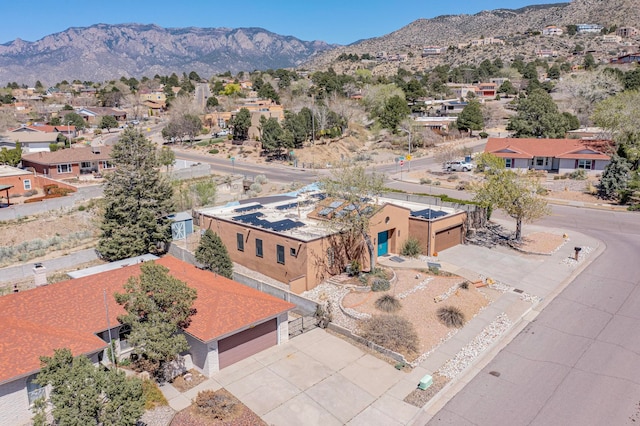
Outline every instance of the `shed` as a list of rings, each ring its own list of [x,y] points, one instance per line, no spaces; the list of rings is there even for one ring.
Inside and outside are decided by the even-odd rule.
[[[184,212],[173,214],[167,217],[172,221],[171,225],[172,239],[177,240],[184,239],[193,232],[193,219],[190,213]]]

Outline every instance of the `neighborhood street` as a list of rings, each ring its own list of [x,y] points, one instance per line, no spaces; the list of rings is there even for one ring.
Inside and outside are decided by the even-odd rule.
[[[637,260],[640,247],[640,223],[636,214],[555,206],[551,215],[536,224],[576,230],[602,240],[607,249],[505,347],[476,377],[432,418],[428,425],[564,425],[568,424],[617,425],[640,421],[639,403],[640,399],[640,337],[636,331],[640,316],[640,267]],[[424,418],[415,424],[426,424]]]

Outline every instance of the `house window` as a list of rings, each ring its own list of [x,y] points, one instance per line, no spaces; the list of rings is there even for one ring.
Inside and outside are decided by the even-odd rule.
[[[100,163],[100,167],[103,169],[110,169],[115,167],[113,163],[111,161],[105,160],[101,160]]]
[[[86,169],[86,168],[90,168],[92,167],[92,163],[90,162],[81,162],[81,168]]]
[[[131,332],[131,328],[130,326],[125,324],[120,327],[118,334],[118,338],[120,342],[120,350],[121,352],[132,348],[132,345],[128,343],[128,338]]]
[[[505,161],[505,167],[508,168],[512,168],[513,166],[513,160],[510,158],[506,158]]]
[[[237,233],[237,250],[243,252],[244,250],[244,237],[242,233]]]
[[[591,170],[592,162],[591,160],[580,159],[582,160],[578,160],[578,164],[577,168],[580,169],[582,169]]]
[[[277,245],[277,263],[285,265],[285,251],[284,246],[280,245]]]
[[[25,179],[23,182],[24,189],[26,190],[30,190],[32,189],[31,180],[29,179]]]
[[[57,166],[57,173],[60,174],[67,173],[71,173],[72,171],[72,165],[70,164],[60,164],[58,165]]]
[[[544,164],[544,158],[539,157],[537,158],[536,159],[536,166],[543,166]]]
[[[327,250],[327,263],[329,267],[333,267],[335,263],[335,251],[333,247],[329,247]]]
[[[263,243],[261,239],[256,238],[255,242],[256,250],[256,256],[262,258],[263,256]]]
[[[45,388],[39,384],[35,383],[34,381],[38,375],[31,375],[27,380],[26,386],[27,388],[29,404],[32,405],[37,400],[42,397],[46,397],[46,393]]]
[[[290,256],[295,257],[296,255],[296,249],[294,248],[290,248]]]

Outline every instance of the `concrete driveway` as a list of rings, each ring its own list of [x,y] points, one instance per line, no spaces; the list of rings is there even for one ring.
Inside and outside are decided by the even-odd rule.
[[[416,387],[425,370],[418,368],[410,372],[398,371],[393,366],[363,351],[338,337],[318,328],[297,337],[282,345],[274,347],[229,367],[218,373],[204,383],[184,394],[167,395],[171,406],[178,410],[185,408],[200,390],[226,388],[270,425],[319,425],[326,426],[347,424],[352,425],[403,425],[409,423],[420,409],[401,400]]]

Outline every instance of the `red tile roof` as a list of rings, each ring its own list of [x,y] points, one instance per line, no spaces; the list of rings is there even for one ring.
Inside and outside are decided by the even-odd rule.
[[[588,144],[581,140],[573,139],[547,139],[525,138],[489,138],[485,150],[486,153],[490,153],[503,158],[521,158],[530,159],[536,157],[550,157],[572,159],[610,160],[610,157],[592,148],[593,144]]]
[[[140,275],[140,265],[138,264],[0,297],[0,384],[33,373],[40,368],[39,357],[43,355],[52,355],[55,349],[67,347],[75,354],[86,354],[98,352],[108,345],[95,334],[108,329],[104,298],[106,291],[110,327],[117,325],[117,316],[125,312],[115,301],[112,294],[123,291],[123,285],[129,277]],[[204,342],[211,341],[293,309],[295,305],[186,263],[170,256],[166,256],[156,262],[170,269],[170,274],[196,289],[198,296],[194,304],[197,312],[193,317],[187,333]]]

